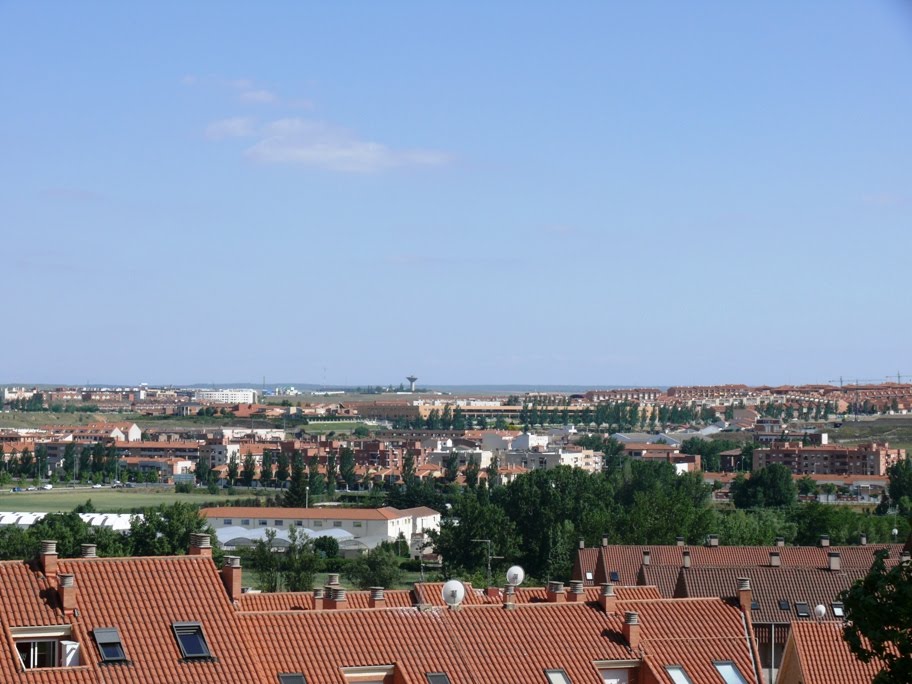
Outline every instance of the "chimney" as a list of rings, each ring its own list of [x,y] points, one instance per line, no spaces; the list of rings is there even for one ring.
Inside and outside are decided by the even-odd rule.
[[[769,554],[769,565],[772,567],[781,567],[781,556],[780,552],[776,551],[771,551]]]
[[[865,546],[867,545],[868,537],[867,539],[867,534],[863,531],[860,536],[860,545]]]
[[[347,603],[346,590],[337,585],[331,587],[327,587],[327,598],[324,599],[324,609],[341,609],[347,607]]]
[[[823,534],[825,535],[820,535],[819,540],[819,546],[822,547],[828,547],[830,546],[830,542],[829,535]]]
[[[640,637],[639,630],[640,628],[638,614],[637,612],[625,612],[624,617],[623,634],[628,643],[631,650],[635,650],[639,647]]]
[[[614,591],[614,585],[610,583],[605,583],[601,585],[602,589],[599,601],[600,606],[604,612],[609,613],[614,611],[616,603],[616,597]]]
[[[226,556],[224,565],[221,571],[221,578],[227,592],[229,599],[233,602],[238,600],[242,591],[242,575],[241,560],[239,556]]]
[[[190,538],[190,544],[189,555],[211,557],[212,553],[211,540],[209,534],[197,533],[191,533]]]
[[[904,564],[908,563],[910,560],[910,551],[908,550],[903,550],[900,555],[900,562]]]
[[[749,578],[738,578],[738,597],[739,603],[743,611],[748,615],[750,615],[752,600],[752,592]]]
[[[585,602],[584,582],[579,580],[570,580],[570,592],[568,597],[568,601],[573,602]]]
[[[585,549],[585,541],[584,539],[580,539],[578,543],[579,547],[579,549]]]
[[[719,547],[719,540],[718,535],[714,534],[710,534],[707,538],[707,546],[712,547]]]
[[[72,574],[66,574],[62,573],[57,576],[58,582],[58,595],[60,606],[65,615],[72,615],[76,607],[76,595],[75,576]]]
[[[57,540],[42,540],[41,543],[39,557],[39,565],[45,576],[49,579],[56,577],[58,556],[56,549]]]
[[[684,546],[685,544],[685,538],[682,536],[677,536],[676,539],[676,545],[679,546]]]
[[[515,585],[509,583],[504,587],[503,605],[504,609],[509,610],[515,609],[516,605],[515,600]]]
[[[386,606],[384,587],[370,587],[369,607],[374,608],[382,608]]]
[[[340,577],[340,573],[328,573],[327,576],[327,586],[334,586],[339,584]]]
[[[786,544],[785,543],[784,537],[779,536],[775,538],[776,546],[778,547],[782,547]]]
[[[565,596],[563,582],[557,581],[549,581],[547,587],[546,593],[547,601],[551,603],[561,603],[565,602],[566,598]]]
[[[84,558],[97,558],[97,544],[85,543],[87,544],[81,544],[81,556]]]
[[[324,606],[324,588],[315,588],[313,591],[314,610],[322,610]]]
[[[828,552],[828,569],[831,571],[839,571],[841,568],[841,560],[839,552]]]
[[[606,534],[602,536],[601,542],[601,546],[603,547],[607,547],[608,545],[608,535]]]
[[[682,553],[682,564],[684,568],[691,568],[691,554],[690,550],[685,549]]]
[[[643,550],[642,565],[645,566],[649,566],[651,561],[651,551],[647,549]]]
[[[485,588],[485,596],[490,599],[496,599],[500,598],[500,591],[499,587],[491,586]]]

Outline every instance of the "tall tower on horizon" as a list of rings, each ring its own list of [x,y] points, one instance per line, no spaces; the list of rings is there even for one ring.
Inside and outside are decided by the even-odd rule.
[[[410,384],[410,392],[415,392],[416,390],[416,383],[418,378],[412,375],[406,377]]]

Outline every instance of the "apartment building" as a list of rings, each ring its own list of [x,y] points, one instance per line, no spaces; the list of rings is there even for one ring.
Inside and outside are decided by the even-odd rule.
[[[753,464],[753,471],[774,464],[786,465],[795,475],[812,475],[819,474],[885,476],[889,467],[906,457],[906,451],[902,449],[890,449],[888,443],[870,443],[853,446],[833,445],[806,446],[796,442],[777,442],[766,448],[754,449]]]

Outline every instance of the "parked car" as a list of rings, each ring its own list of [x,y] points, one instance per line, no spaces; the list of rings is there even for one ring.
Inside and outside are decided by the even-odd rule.
[[[102,485],[98,483],[97,483],[91,486],[94,489],[101,489],[102,487]]]
[[[35,486],[28,486],[27,489],[27,491],[37,491],[37,487]]]
[[[51,484],[46,484],[42,486],[41,489],[45,490],[49,490],[53,489],[53,485]]]
[[[12,493],[22,492],[23,490],[22,488],[17,486],[18,487],[13,487],[11,490]]]

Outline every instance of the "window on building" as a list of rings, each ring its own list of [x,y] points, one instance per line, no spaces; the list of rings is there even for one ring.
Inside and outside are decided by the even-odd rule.
[[[121,662],[127,660],[119,632],[117,628],[95,628],[93,632],[103,662]]]
[[[232,525],[233,523],[232,519],[223,519],[223,525],[228,526]]]
[[[736,666],[733,662],[713,662],[714,666],[721,676],[725,684],[747,684],[747,682]]]
[[[810,611],[808,603],[802,602],[796,602],[795,605],[796,615],[802,618],[806,618],[810,617]]]
[[[279,527],[284,526],[284,521],[282,520],[275,520],[274,523],[276,527]]]
[[[444,673],[426,673],[427,680],[428,684],[451,684],[448,675]]]
[[[834,617],[844,617],[844,605],[841,603],[831,603],[831,607]]]
[[[307,684],[306,679],[303,674],[297,673],[287,673],[283,674],[278,674],[279,684]]]
[[[630,670],[626,668],[610,668],[608,669],[600,669],[599,673],[602,679],[603,684],[629,684],[630,680]]]
[[[618,571],[611,571],[610,574],[610,581],[613,583],[618,583],[620,580]]]
[[[683,667],[676,665],[672,665],[670,666],[666,666],[666,671],[674,684],[693,684]]]
[[[298,520],[294,523],[299,527],[303,527],[303,522],[302,520]]]
[[[250,519],[242,519],[239,523],[243,526],[248,526],[252,523],[250,523]]]
[[[333,526],[336,527],[340,527],[342,526],[342,522],[340,521],[333,521]]]
[[[177,622],[171,624],[183,657],[187,659],[210,658],[211,656],[205,637],[203,633],[201,624],[196,622]]]
[[[323,521],[321,520],[314,520],[314,527],[322,527],[323,525]]]
[[[353,527],[360,528],[364,525],[363,524],[362,521],[354,521],[353,523]]]
[[[790,609],[790,605],[788,600],[780,599],[778,603],[779,607],[780,610],[787,611]]]
[[[593,581],[593,574],[591,571],[587,571],[585,574],[585,579],[588,581]]]
[[[261,526],[266,526],[268,525],[268,521],[266,520],[258,520],[258,525]]]
[[[23,668],[28,669],[79,666],[79,643],[70,640],[72,629],[68,626],[49,626],[47,627],[23,627],[10,629]]]
[[[561,669],[556,669],[554,670],[546,670],[545,674],[549,684],[572,684],[566,672]]]

